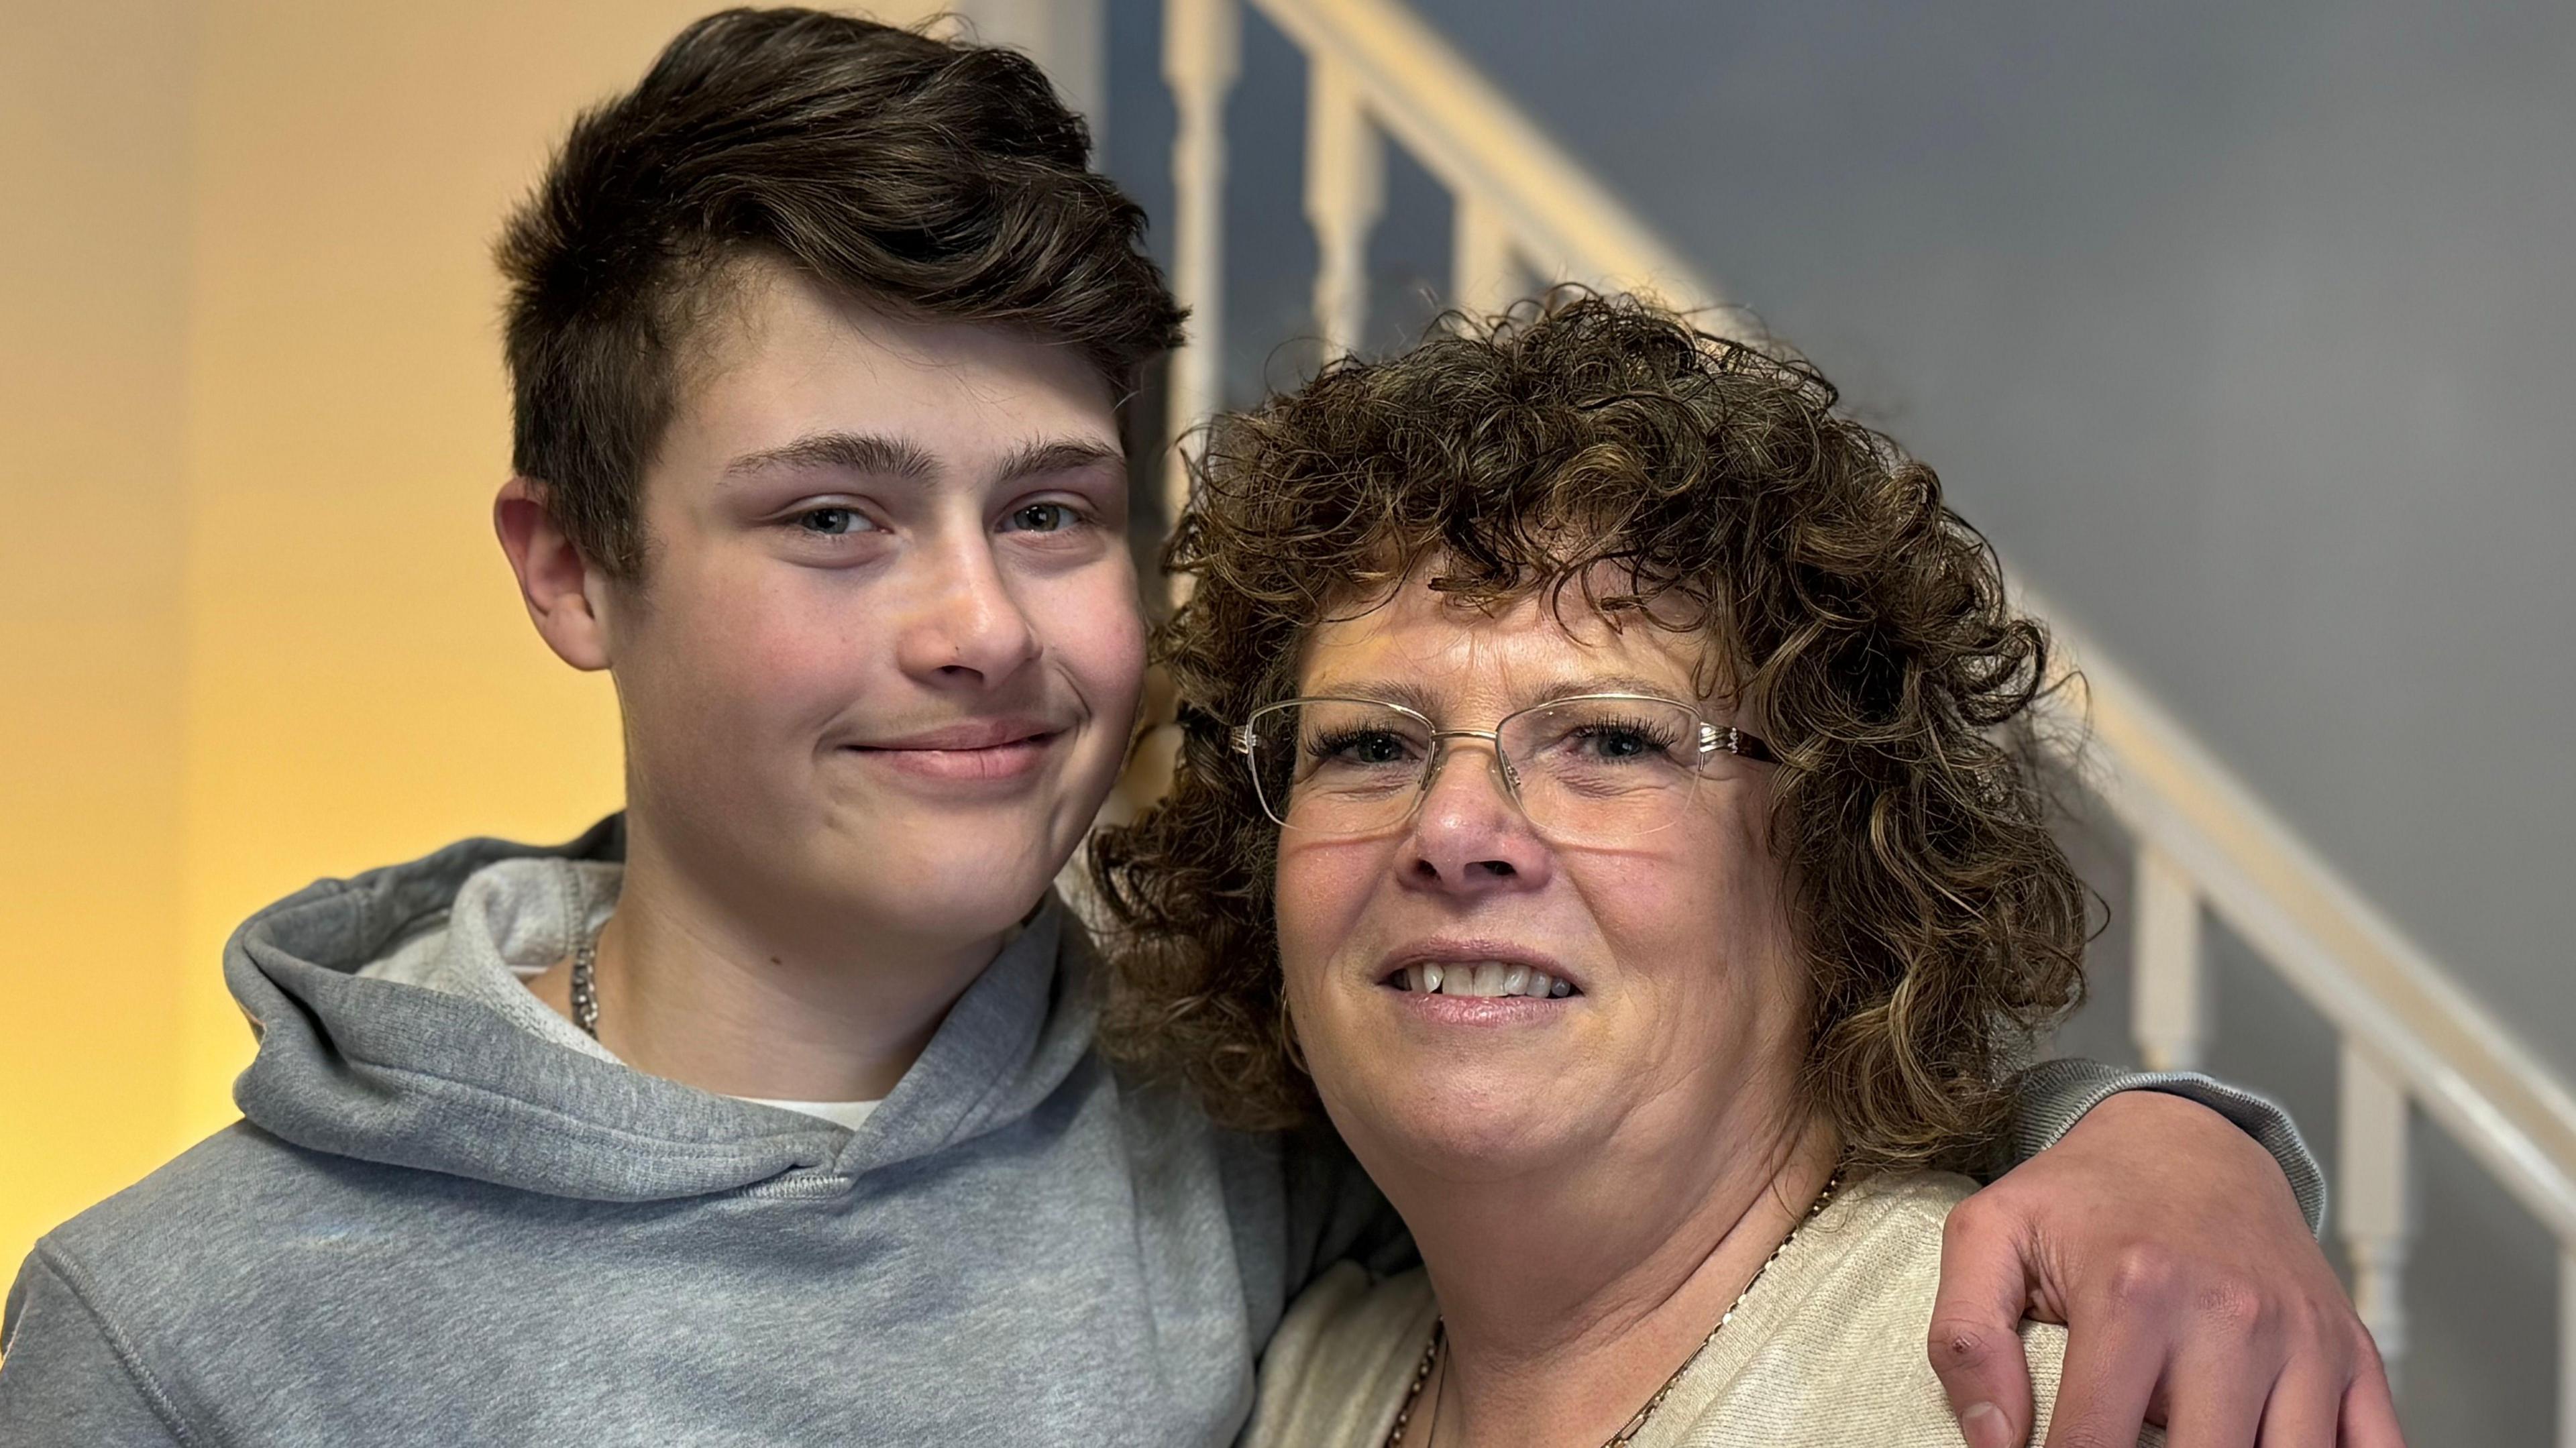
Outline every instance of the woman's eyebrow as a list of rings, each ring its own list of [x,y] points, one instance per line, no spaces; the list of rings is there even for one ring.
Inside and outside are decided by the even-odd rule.
[[[1618,673],[1596,675],[1566,676],[1534,690],[1513,691],[1514,708],[1534,707],[1572,697],[1599,694],[1640,694],[1689,702],[1669,685],[1640,675]],[[1326,680],[1313,684],[1304,692],[1313,697],[1337,697],[1404,706],[1439,721],[1443,716],[1443,704],[1419,683],[1406,679],[1372,680]]]
[[[1380,680],[1338,681],[1329,679],[1315,683],[1304,691],[1308,697],[1357,699],[1366,702],[1398,705],[1435,718],[1435,701],[1420,685],[1408,680]]]
[[[1578,696],[1600,694],[1635,694],[1686,701],[1686,693],[1677,693],[1669,683],[1658,682],[1635,674],[1605,674],[1562,678],[1539,689],[1521,696],[1526,705],[1542,704]]]

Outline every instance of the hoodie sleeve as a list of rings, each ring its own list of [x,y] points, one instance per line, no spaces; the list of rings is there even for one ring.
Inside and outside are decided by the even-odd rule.
[[[0,1328],[0,1439],[25,1448],[138,1448],[197,1443],[124,1338],[80,1289],[78,1267],[39,1244],[10,1290]]]
[[[2287,1111],[2269,1099],[2196,1072],[2130,1071],[2088,1060],[2069,1058],[2045,1061],[2024,1073],[2020,1079],[2005,1168],[2021,1163],[2062,1139],[2091,1109],[2122,1091],[2144,1089],[2177,1095],[2211,1109],[2248,1133],[2273,1156],[2285,1175],[2313,1232],[2322,1235],[2326,1209],[2326,1187],[2322,1170]]]

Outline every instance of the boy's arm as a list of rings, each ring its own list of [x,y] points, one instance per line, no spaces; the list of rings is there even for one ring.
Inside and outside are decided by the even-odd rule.
[[[77,1265],[58,1260],[40,1243],[10,1291],[0,1330],[0,1440],[30,1448],[160,1448],[196,1442],[120,1336],[77,1287]]]
[[[2062,1140],[2092,1109],[2125,1090],[2151,1090],[2173,1095],[2211,1109],[2254,1139],[2277,1162],[2313,1235],[2322,1235],[2327,1197],[2324,1174],[2287,1111],[2268,1099],[2197,1072],[2156,1072],[2127,1070],[2080,1058],[2062,1058],[2041,1063],[2022,1074],[2004,1169],[2016,1167]]]
[[[2314,1239],[2323,1214],[2322,1178],[2288,1118],[2268,1102],[2201,1077],[2149,1077],[2082,1062],[2053,1062],[2027,1075],[2013,1146],[2023,1159],[1954,1210],[1945,1229],[1941,1279],[1926,1346],[1971,1448],[2021,1444],[2033,1420],[2030,1380],[2015,1325],[2025,1316],[2066,1324],[2069,1344],[2048,1443],[2135,1443],[2144,1421],[2166,1422],[2175,1444],[2340,1442],[2351,1448],[2386,1448],[2401,1441],[2379,1356]]]

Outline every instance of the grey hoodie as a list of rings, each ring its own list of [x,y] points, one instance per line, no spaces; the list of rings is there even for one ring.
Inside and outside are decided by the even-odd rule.
[[[622,837],[613,819],[559,853],[471,840],[414,863],[310,887],[246,922],[226,951],[227,980],[261,1036],[236,1095],[246,1119],[40,1241],[9,1295],[0,1378],[0,1438],[12,1444],[1224,1444],[1247,1418],[1254,1360],[1295,1291],[1321,1266],[1354,1253],[1390,1267],[1407,1251],[1394,1217],[1331,1141],[1221,1132],[1178,1096],[1118,1079],[1092,1054],[1088,944],[1053,901],[962,996],[910,1072],[859,1130],[691,1089],[555,1043],[486,1000],[358,973],[442,928],[468,876],[508,857],[618,858]],[[2055,1075],[2024,1145],[2044,1145],[2120,1079],[2098,1068]],[[2231,1092],[2182,1088],[2277,1138],[2287,1119]],[[2285,1162],[2313,1199],[2313,1169],[2291,1131]]]
[[[685,1087],[552,1045],[474,1000],[354,973],[439,923],[469,874],[526,848],[474,840],[411,864],[311,887],[251,919],[227,948],[227,981],[260,1032],[259,1054],[236,1088],[246,1118],[40,1242],[9,1297],[0,1438],[10,1443],[335,1444],[1210,1444],[1228,1441],[1249,1410],[1253,1358],[1302,1281],[1390,1218],[1345,1156],[1215,1129],[1180,1099],[1117,1081],[1091,1051],[1086,948],[1051,902],[960,999],[912,1069],[859,1131]],[[576,858],[614,858],[614,821],[568,848]]]

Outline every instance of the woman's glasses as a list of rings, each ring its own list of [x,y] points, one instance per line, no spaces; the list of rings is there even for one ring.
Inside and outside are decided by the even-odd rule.
[[[1300,698],[1264,707],[1235,731],[1235,747],[1248,761],[1265,812],[1282,827],[1322,836],[1360,836],[1398,828],[1408,822],[1435,778],[1450,740],[1485,740],[1502,787],[1539,831],[1562,838],[1614,840],[1650,833],[1676,822],[1711,761],[1722,755],[1768,762],[1775,758],[1763,742],[1730,726],[1712,724],[1680,701],[1646,695],[1596,694],[1558,699],[1512,713],[1490,730],[1439,729],[1425,714],[1398,704],[1351,698]]]

